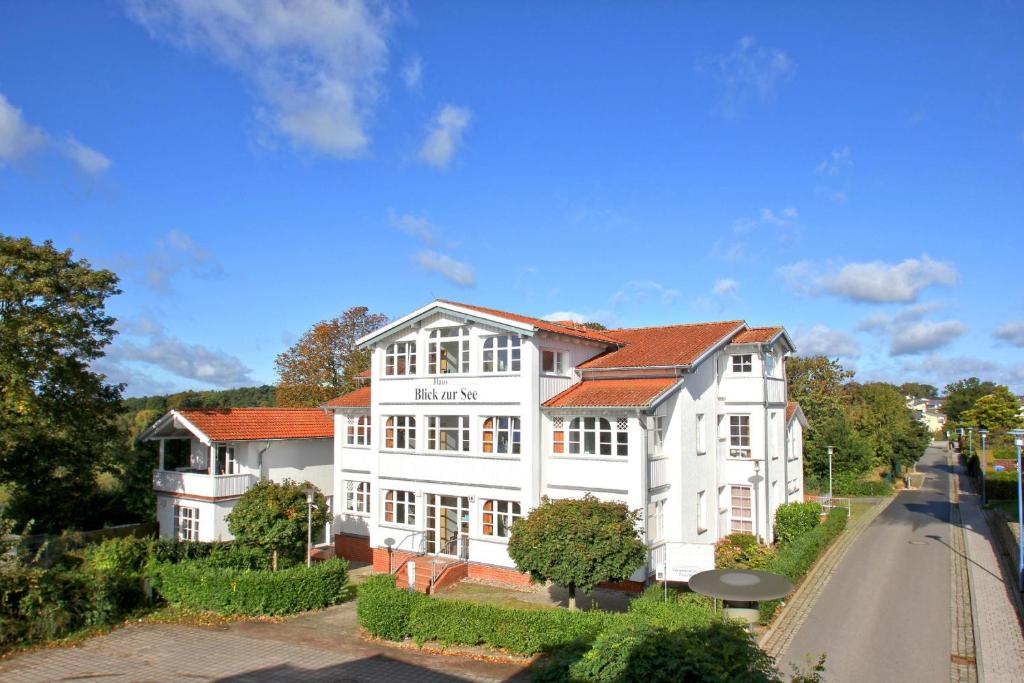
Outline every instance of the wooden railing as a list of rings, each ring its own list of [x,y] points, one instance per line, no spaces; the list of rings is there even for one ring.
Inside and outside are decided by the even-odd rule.
[[[181,472],[166,470],[153,470],[153,488],[157,491],[197,496],[205,498],[228,498],[239,497],[255,484],[257,479],[254,475],[246,474],[213,475],[193,472]]]
[[[663,458],[648,459],[648,487],[652,489],[667,485],[669,482],[669,472],[668,468],[669,458],[663,456]]]

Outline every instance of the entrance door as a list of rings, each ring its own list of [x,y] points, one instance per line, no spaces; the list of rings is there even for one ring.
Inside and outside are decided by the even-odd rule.
[[[427,494],[427,527],[426,531],[427,553],[460,557],[464,558],[468,556],[469,514],[468,497],[448,496]]]

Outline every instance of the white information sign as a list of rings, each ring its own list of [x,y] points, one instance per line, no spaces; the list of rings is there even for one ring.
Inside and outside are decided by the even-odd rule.
[[[667,543],[665,550],[665,562],[662,566],[656,567],[656,579],[660,581],[664,580],[673,581],[688,581],[694,574],[704,571],[714,569],[714,546],[710,544],[682,543]]]

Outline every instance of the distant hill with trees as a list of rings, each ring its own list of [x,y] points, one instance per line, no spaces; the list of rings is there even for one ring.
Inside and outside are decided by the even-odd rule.
[[[245,407],[277,407],[276,388],[272,385],[255,386],[221,390],[187,391],[164,395],[156,395],[123,399],[124,410],[131,412],[137,412],[143,410],[155,410],[162,413],[172,409],[205,407],[218,408]]]

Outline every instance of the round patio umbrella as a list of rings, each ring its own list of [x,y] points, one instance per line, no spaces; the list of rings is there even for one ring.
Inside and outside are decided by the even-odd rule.
[[[716,569],[697,573],[690,578],[688,585],[694,592],[724,600],[738,602],[756,602],[781,598],[793,591],[793,584],[783,576],[769,572],[744,569]]]

